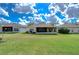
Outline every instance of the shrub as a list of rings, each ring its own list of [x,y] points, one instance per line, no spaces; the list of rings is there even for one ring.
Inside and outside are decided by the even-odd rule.
[[[29,33],[27,30],[25,33]]]
[[[0,37],[0,42],[2,39],[2,37]]]
[[[69,34],[69,30],[70,31],[67,27],[63,27],[59,29],[58,32],[64,34]]]

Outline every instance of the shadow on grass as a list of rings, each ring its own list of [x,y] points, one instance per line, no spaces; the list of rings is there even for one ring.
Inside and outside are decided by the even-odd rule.
[[[19,32],[17,32],[1,32],[0,34],[15,34]]]
[[[20,33],[23,34],[30,34],[32,33],[22,32]]]
[[[5,42],[4,40],[0,40],[0,44],[2,43],[6,43]]]

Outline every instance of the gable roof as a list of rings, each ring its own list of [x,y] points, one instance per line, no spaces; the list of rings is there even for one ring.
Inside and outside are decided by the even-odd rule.
[[[22,25],[15,23],[7,23],[9,24],[5,24],[2,26],[9,27],[15,27],[22,28],[26,28],[27,26],[26,25]]]
[[[63,24],[59,26],[61,27],[79,27],[79,24],[72,24],[66,23],[68,24]]]
[[[48,24],[42,23],[39,24],[34,27],[54,27],[54,23],[53,25],[49,23]]]
[[[32,27],[55,27],[54,24],[49,23],[47,24],[42,22],[38,24],[34,24],[34,23],[28,25],[29,28],[29,26]]]

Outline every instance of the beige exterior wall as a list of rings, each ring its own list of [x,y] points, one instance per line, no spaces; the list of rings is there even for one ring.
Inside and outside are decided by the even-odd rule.
[[[26,28],[19,28],[19,32],[26,32],[27,31]]]
[[[68,28],[70,29],[70,33],[79,33],[79,28]]]
[[[2,32],[2,28],[0,26],[0,32]]]
[[[37,27],[54,27],[54,25],[48,24],[41,23],[41,24],[34,26]]]
[[[28,31],[30,31],[30,29],[33,29],[35,33],[36,31],[36,29],[34,24],[32,24],[28,26]]]
[[[59,27],[67,27],[70,31],[70,33],[79,33],[79,24],[64,24]]]
[[[44,27],[51,28],[56,27],[54,25],[50,24],[49,24],[42,23],[38,25],[32,24],[31,23],[28,27],[29,32],[31,28],[32,29],[35,31],[33,32],[36,32],[36,28],[39,27]],[[58,32],[58,29],[56,29],[56,32]],[[50,30],[48,29],[47,29],[48,31]],[[52,30],[52,32],[53,32],[53,31]]]

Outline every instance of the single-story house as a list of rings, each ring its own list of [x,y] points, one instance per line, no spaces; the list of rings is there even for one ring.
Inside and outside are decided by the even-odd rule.
[[[70,33],[79,33],[79,24],[71,24],[67,23],[67,24],[60,25],[59,28],[62,27],[67,27],[70,31]]]
[[[57,34],[58,30],[56,26],[54,25],[56,24],[49,24],[51,23],[47,24],[43,23],[36,24],[32,23],[33,24],[28,25],[28,31],[32,33],[41,34]]]
[[[1,26],[0,27],[0,32],[26,32],[26,26],[14,23],[7,23],[9,24],[5,24]]]
[[[28,29],[26,25],[19,25],[19,32],[26,32],[27,30]]]
[[[0,32],[2,32],[2,27],[0,25]]]
[[[0,32],[13,32],[18,31],[18,26],[12,23],[8,24],[5,24],[1,26],[0,27]]]

